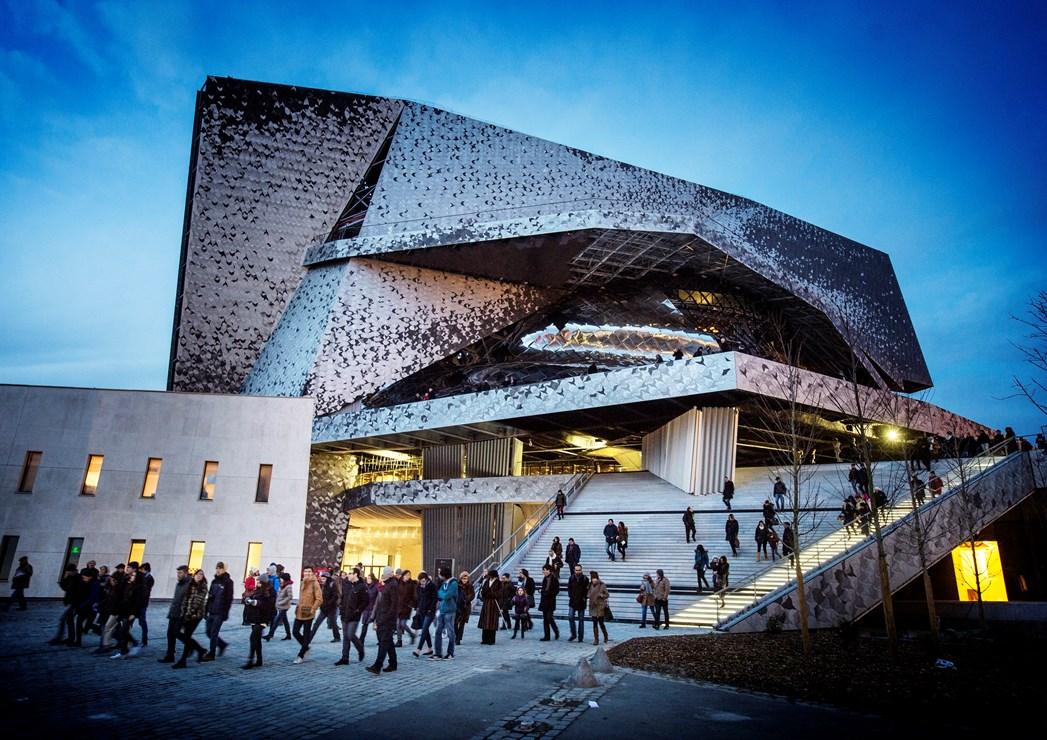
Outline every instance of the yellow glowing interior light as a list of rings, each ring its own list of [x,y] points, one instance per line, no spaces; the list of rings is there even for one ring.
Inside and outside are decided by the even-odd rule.
[[[983,601],[1008,601],[1000,554],[997,541],[976,541],[972,552],[971,544],[967,542],[952,551],[959,601],[977,601],[979,585]]]
[[[81,493],[84,495],[95,495],[96,493],[101,471],[104,457],[101,455],[90,455],[88,461],[84,480]]]
[[[898,429],[894,428],[889,428],[885,430],[884,435],[885,439],[890,442],[897,442],[900,438],[900,433]]]
[[[201,541],[192,541],[190,547],[190,551],[187,564],[189,568],[189,573],[195,573],[195,571],[202,568],[203,564],[205,548],[205,542]]]
[[[605,440],[582,434],[568,434],[565,441],[571,446],[590,450],[604,448],[607,444]]]

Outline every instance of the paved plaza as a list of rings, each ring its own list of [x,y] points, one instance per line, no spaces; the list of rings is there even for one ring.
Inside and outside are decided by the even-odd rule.
[[[47,646],[61,609],[56,603],[34,603],[27,612],[0,613],[0,677],[3,683],[7,737],[40,737],[67,731],[83,737],[223,737],[242,734],[254,737],[385,737],[408,738],[459,737],[635,737],[667,737],[701,728],[703,735],[742,738],[770,732],[786,721],[809,728],[811,736],[830,735],[846,725],[850,737],[884,729],[878,720],[832,709],[801,705],[774,698],[630,671],[600,676],[601,687],[583,690],[563,685],[579,658],[593,655],[593,643],[566,643],[566,629],[559,641],[539,642],[540,631],[513,641],[502,631],[495,646],[480,646],[478,630],[471,624],[453,662],[415,659],[408,648],[399,651],[399,671],[373,676],[358,663],[336,668],[339,650],[326,627],[319,632],[305,663],[293,665],[298,643],[275,639],[265,645],[265,667],[243,672],[249,631],[239,624],[238,607],[221,632],[231,644],[225,656],[212,663],[190,662],[188,670],[176,671],[156,661],[164,651],[165,604],[154,604],[149,613],[152,641],[137,657],[117,660],[90,654],[99,638],[91,636],[89,649]],[[614,642],[653,632],[634,625],[609,625]],[[373,658],[375,646],[369,633],[367,662]]]

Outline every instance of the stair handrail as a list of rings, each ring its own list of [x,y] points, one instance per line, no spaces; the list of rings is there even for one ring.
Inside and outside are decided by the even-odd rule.
[[[784,584],[761,593],[756,582],[780,568],[794,570],[794,565],[787,565],[788,556],[781,556],[780,562],[749,576],[737,586],[729,586],[726,590],[712,592],[710,598],[719,598],[722,591],[727,595],[744,594],[747,589],[751,589],[752,595],[750,603],[744,607],[723,607],[731,612],[721,620],[719,615],[720,607],[718,603],[716,629],[722,629],[726,623],[733,622],[745,615],[757,604],[795,587],[795,579],[791,578]],[[1007,453],[1008,442],[1006,440],[976,455],[963,459],[962,464],[968,465],[973,461],[981,459],[988,460],[989,464],[982,467],[972,476],[950,486],[939,495],[919,508],[923,512],[927,512],[955,494],[961,487],[989,472],[1018,452]],[[871,535],[860,537],[823,561],[824,541],[848,525],[843,525],[823,535],[811,545],[802,548],[800,557],[805,557],[814,549],[817,563],[805,572],[805,579],[849,556],[876,539]],[[894,520],[881,526],[881,536],[885,537],[904,522],[913,509],[909,508],[906,512]],[[887,511],[892,512],[899,508],[894,506]]]
[[[487,557],[478,564],[469,574],[472,582],[478,582],[480,577],[495,562],[501,563],[507,561],[517,554],[523,546],[529,543],[533,536],[549,518],[555,510],[556,493],[534,512],[509,535],[498,544]],[[575,474],[565,484],[563,491],[568,500],[587,483],[593,474],[593,470],[586,470]],[[530,527],[527,533],[508,554],[501,556],[502,549],[512,542],[524,529]]]

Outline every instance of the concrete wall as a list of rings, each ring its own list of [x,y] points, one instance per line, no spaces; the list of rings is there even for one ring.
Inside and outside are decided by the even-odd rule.
[[[191,540],[205,541],[204,568],[210,573],[218,560],[224,561],[237,582],[243,576],[249,542],[262,542],[262,563],[281,562],[294,574],[301,563],[312,414],[312,399],[299,399],[0,385],[0,534],[18,536],[17,556],[27,555],[35,569],[29,596],[59,596],[58,581],[69,537],[83,537],[81,568],[89,559],[112,566],[127,559],[131,539],[146,539],[144,560],[150,562],[156,581],[154,596],[165,597],[173,592],[175,566],[187,563]],[[44,452],[32,493],[17,492],[27,450]],[[88,454],[105,455],[95,496],[80,496]],[[163,459],[155,498],[141,498],[147,461],[151,456]],[[214,500],[199,500],[204,461],[219,461]],[[274,465],[268,503],[255,503],[259,464]]]
[[[642,442],[642,461],[646,470],[688,493],[711,493],[721,491],[725,476],[733,477],[736,458],[738,410],[732,407],[714,408],[693,408],[643,437]]]

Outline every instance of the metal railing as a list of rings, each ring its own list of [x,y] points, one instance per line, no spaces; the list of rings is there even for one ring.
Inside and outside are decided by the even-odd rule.
[[[739,585],[712,593],[709,598],[719,600],[730,597],[731,603],[716,603],[716,629],[722,629],[725,625],[745,616],[758,604],[795,588],[795,569],[786,555],[776,564],[750,576]],[[849,524],[844,524],[802,548],[799,555],[806,579],[847,557],[873,541],[872,535],[854,534],[852,528],[859,528],[858,519]],[[966,485],[1009,458],[1007,448],[1009,443],[1005,441],[975,456],[959,459],[960,463],[943,475],[944,488],[942,494],[919,507],[922,513],[938,506]],[[885,537],[902,524],[904,519],[913,511],[911,500],[888,508],[881,518],[881,536]],[[785,581],[780,585],[768,585],[777,577]],[[746,597],[748,602],[738,605],[738,597]]]
[[[470,580],[476,584],[484,572],[494,565],[507,563],[524,550],[541,534],[555,511],[555,494],[534,512],[507,537],[493,549],[493,551],[470,572]],[[563,491],[569,501],[589,480],[593,474],[591,470],[574,474],[564,486]]]

